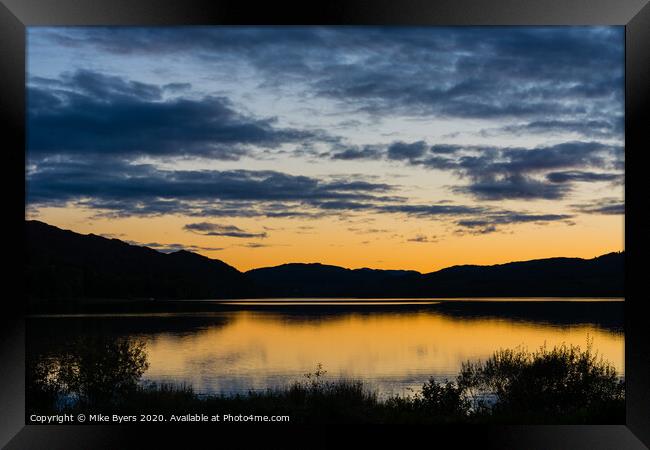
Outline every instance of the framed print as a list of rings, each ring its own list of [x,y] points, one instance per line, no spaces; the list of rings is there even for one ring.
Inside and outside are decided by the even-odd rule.
[[[3,327],[2,444],[10,448],[107,448],[188,442],[186,436],[237,440],[245,448],[256,438],[296,445],[338,446],[333,425],[366,442],[402,442],[406,434],[468,448],[647,448],[650,441],[647,337],[637,265],[646,241],[639,228],[642,159],[648,100],[650,6],[644,1],[563,2],[338,2],[298,7],[279,3],[262,6],[226,1],[211,2],[2,1],[2,92],[7,162],[12,181],[8,205],[12,238],[23,261],[10,264],[17,290],[4,302],[17,313]]]

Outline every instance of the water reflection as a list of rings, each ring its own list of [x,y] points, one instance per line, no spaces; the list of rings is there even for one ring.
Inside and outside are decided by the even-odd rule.
[[[287,306],[239,307],[203,313],[51,318],[32,318],[28,325],[28,349],[35,350],[45,342],[65,341],[74,336],[112,336],[144,341],[146,347],[148,367],[141,380],[192,385],[197,393],[229,393],[283,386],[312,371],[317,363],[321,363],[330,376],[360,378],[384,394],[408,394],[410,389],[419,389],[431,375],[439,379],[456,377],[462,361],[486,358],[499,348],[525,347],[533,350],[545,344],[549,347],[563,343],[585,346],[589,335],[595,349],[623,374],[624,368],[624,337],[622,327],[622,303],[575,303],[526,305],[499,302],[498,306],[456,303],[432,305],[344,307],[334,305],[303,308]]]

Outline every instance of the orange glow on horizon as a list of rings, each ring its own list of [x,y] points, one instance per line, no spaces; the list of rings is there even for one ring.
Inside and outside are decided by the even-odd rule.
[[[404,269],[427,273],[447,267],[466,264],[487,265],[554,257],[578,257],[587,259],[611,252],[624,250],[624,220],[622,216],[587,216],[579,218],[574,225],[559,223],[545,225],[520,224],[496,233],[473,235],[459,235],[446,222],[390,216],[360,216],[345,220],[330,218],[316,220],[260,219],[246,218],[220,221],[254,232],[266,232],[268,237],[261,239],[245,239],[229,237],[200,235],[183,229],[185,224],[197,222],[196,218],[177,216],[114,219],[92,218],[89,212],[72,208],[50,208],[28,215],[27,219],[37,219],[55,226],[84,234],[92,233],[143,244],[180,244],[199,254],[226,262],[241,271],[289,263],[319,263],[351,268]],[[418,242],[411,240],[416,236],[424,236],[428,242]]]

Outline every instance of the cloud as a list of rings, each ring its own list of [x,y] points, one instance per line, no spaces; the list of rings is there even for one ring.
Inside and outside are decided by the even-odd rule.
[[[122,176],[143,181],[138,195],[126,180],[110,179],[109,194],[96,193],[79,172],[67,172],[71,158],[116,158],[124,162],[176,157],[234,160],[272,150],[292,155],[315,155],[314,144],[328,143],[332,150],[321,155],[332,160],[391,160],[422,168],[449,171],[465,183],[448,189],[481,200],[556,200],[568,197],[576,183],[622,181],[623,146],[598,140],[623,141],[624,31],[619,27],[475,27],[453,28],[371,27],[245,27],[113,28],[30,29],[30,49],[69,52],[117,61],[181,59],[198,64],[215,77],[244,68],[260,89],[286,88],[294,97],[325,102],[345,123],[355,111],[353,127],[372,119],[387,121],[394,117],[493,120],[496,132],[520,135],[527,133],[578,133],[585,140],[526,148],[397,141],[385,144],[350,144],[326,132],[279,126],[276,117],[258,117],[244,112],[227,97],[194,93],[192,84],[183,79],[158,85],[85,70],[63,73],[56,77],[30,76],[28,92],[28,163],[41,163],[40,174],[34,172],[32,198],[53,202],[73,198],[89,206],[121,213],[161,214],[182,211],[204,217],[251,216],[288,217],[315,217],[335,211],[382,210],[398,200],[361,184],[344,189],[330,180],[312,187],[295,177],[270,176],[265,180],[247,179],[239,191],[204,188],[181,179],[185,175],[219,186],[247,177],[228,180],[216,171],[160,171],[142,174],[130,166]],[[61,172],[71,175],[69,182],[44,180],[56,158],[63,160]],[[293,193],[304,189],[305,195],[283,193],[283,182],[291,180]],[[100,163],[106,171],[118,166],[113,162]],[[255,184],[266,192],[251,192]],[[111,189],[124,189],[123,198]],[[295,146],[293,153],[283,147],[288,144]],[[172,187],[166,194],[161,185]]]
[[[623,174],[615,173],[599,173],[579,171],[566,171],[562,172],[553,172],[546,174],[546,178],[550,181],[554,183],[583,182],[599,182],[606,181],[617,182],[622,182],[623,178]]]
[[[411,143],[396,142],[388,146],[387,151],[387,155],[388,159],[399,160],[411,160],[422,156],[426,150],[426,143],[423,141],[419,141]]]
[[[545,27],[226,27],[124,28],[119,30],[99,27],[30,30],[30,45],[59,48],[104,55],[110,58],[179,58],[226,74],[238,67],[259,78],[262,86],[289,86],[306,94],[335,101],[343,108],[383,117],[398,115],[517,120],[524,128],[509,130],[513,133],[538,130],[573,131],[585,124],[580,132],[592,139],[605,134],[622,136],[622,130],[614,123],[623,115],[624,83],[624,27]]]
[[[477,229],[477,220],[487,221],[499,227],[525,222],[545,223],[569,219],[568,215],[538,215],[533,213],[510,211],[481,204],[470,205],[456,204],[445,201],[429,204],[410,203],[408,199],[389,195],[394,187],[387,184],[347,178],[325,179],[293,175],[272,171],[163,170],[150,165],[111,161],[110,165],[104,160],[101,165],[91,160],[58,160],[53,162],[45,161],[34,165],[27,174],[27,201],[32,208],[51,206],[67,207],[74,206],[95,211],[97,216],[118,217],[177,215],[206,218],[233,217],[270,217],[311,218],[360,212],[375,214],[394,214],[433,220],[455,221],[459,227]],[[265,232],[252,232],[230,225],[200,222],[186,225],[186,230],[201,234],[244,238],[265,237]],[[383,231],[378,229],[367,232]]]
[[[622,183],[624,166],[623,133],[624,30],[620,27],[236,27],[122,28],[30,28],[29,50],[89,57],[95,67],[117,67],[134,59],[147,66],[141,80],[158,79],[169,60],[183,61],[188,70],[201,67],[198,72],[156,84],[83,69],[45,77],[35,73],[28,80],[28,132],[27,207],[76,206],[110,217],[184,215],[211,227],[187,231],[242,238],[262,234],[228,225],[232,217],[258,217],[312,219],[331,215],[392,214],[410,218],[444,221],[467,233],[492,233],[521,223],[568,223],[572,215],[507,210],[483,201],[520,200],[558,200],[567,198],[579,183]],[[399,187],[368,176],[299,176],[272,170],[169,170],[147,163],[181,156],[195,166],[197,157],[231,161],[275,152],[288,157],[320,157],[339,162],[339,169],[351,161],[373,160],[408,165],[412,172],[422,169],[447,171],[460,181],[447,189],[482,201],[428,202],[401,197]],[[314,109],[321,106],[314,117],[335,124],[327,131],[298,128],[294,110],[280,120],[270,115],[255,115],[222,94],[208,95],[199,89],[212,86],[225,75],[233,78],[241,69],[261,93],[288,94],[293,101]],[[557,136],[536,147],[508,147],[492,145],[461,145],[447,137],[436,143],[416,132],[410,141],[381,132],[382,123],[428,123],[443,124],[446,119],[465,125],[468,118],[486,133]],[[570,205],[571,213],[619,214],[624,208],[621,202]],[[349,143],[329,133],[338,126],[356,131]],[[385,144],[363,142],[378,129]]]
[[[393,190],[393,186],[383,183],[374,183],[357,179],[340,179],[330,180],[291,175],[275,171],[232,170],[228,171],[206,170],[163,170],[147,164],[131,164],[123,161],[59,160],[36,163],[27,174],[27,201],[32,206],[61,206],[71,202],[83,207],[107,211],[119,216],[177,214],[207,217],[225,217],[229,216],[250,217],[263,215],[269,217],[314,217],[320,211],[335,208],[354,208],[354,204],[369,205],[402,199],[385,195]]]
[[[568,185],[562,184],[548,184],[523,175],[514,174],[496,178],[498,177],[483,176],[477,179],[467,186],[457,186],[452,188],[453,192],[460,193],[469,194],[481,200],[495,200],[518,199],[526,200],[539,199],[546,199],[548,200],[564,198],[569,191]]]
[[[604,198],[591,203],[571,205],[575,211],[582,213],[591,214],[616,215],[625,215],[625,204],[620,199],[614,198]]]
[[[528,118],[542,120],[552,117],[597,117],[601,115],[596,105],[604,105],[609,112],[613,105],[622,113],[623,81],[623,39],[621,30],[585,29],[574,30],[553,28],[491,28],[470,27],[462,30],[443,29],[410,33],[396,31],[391,36],[394,40],[391,45],[380,39],[386,48],[384,58],[371,52],[360,64],[339,65],[327,72],[317,85],[321,94],[352,104],[362,104],[361,109],[374,114],[418,114],[465,118]]]
[[[242,245],[243,247],[255,249],[256,248],[262,248],[271,247],[271,246],[266,244],[258,243],[250,242],[252,243],[247,243]]]
[[[145,243],[141,243],[137,241],[130,240],[126,240],[126,242],[132,245],[148,247],[163,253],[171,253],[184,250],[193,252],[210,251],[220,251],[224,249],[224,247],[208,247],[193,245],[189,245],[176,243],[172,243],[166,244],[154,242]]]
[[[494,233],[498,231],[496,226],[485,221],[478,220],[476,221],[467,221],[463,224],[459,224],[462,228],[457,230],[456,233],[460,235],[468,234],[473,235],[482,235]]]
[[[218,236],[240,238],[267,238],[267,232],[254,233],[245,231],[238,227],[233,225],[226,225],[203,222],[198,223],[186,224],[183,228],[187,231],[207,236]]]
[[[462,179],[468,180],[469,184],[449,187],[453,192],[470,195],[481,200],[494,200],[517,199],[531,200],[540,199],[561,199],[567,196],[576,182],[622,182],[623,173],[599,173],[577,169],[593,168],[613,170],[622,170],[623,146],[594,141],[571,141],[550,145],[531,148],[517,147],[491,147],[476,145],[465,145],[438,144],[432,146],[426,151],[427,144],[422,140],[411,143],[397,142],[381,147],[371,156],[375,160],[378,151],[387,160],[402,160],[406,164],[425,168],[452,172]],[[355,156],[362,159],[362,153]]]
[[[36,88],[51,92],[57,98],[62,102],[77,100],[81,98],[89,98],[106,101],[110,103],[120,99],[127,100],[155,101],[161,99],[163,91],[161,87],[140,82],[127,80],[117,76],[113,76],[87,70],[78,70],[73,73],[63,73],[59,79],[54,79],[35,76],[30,78],[30,84]]]
[[[331,159],[336,160],[345,160],[368,159],[377,159],[381,157],[381,149],[371,146],[366,146],[362,147],[356,147],[348,148],[342,151],[335,153],[331,155]]]
[[[420,234],[419,234],[415,236],[415,237],[407,239],[408,242],[425,243],[433,243],[437,242],[437,240],[436,236],[428,237],[424,235]]]
[[[572,141],[553,145],[537,147],[532,149],[516,148],[502,150],[502,154],[508,161],[502,164],[494,161],[488,168],[494,171],[521,172],[528,172],[569,167],[605,167],[607,163],[605,157],[621,150],[619,146],[614,146],[592,141],[587,142],[579,141]]]
[[[470,232],[475,234],[479,233],[484,234],[498,231],[505,226],[527,223],[534,223],[540,225],[556,222],[569,223],[574,216],[570,214],[543,214],[497,208],[486,206],[474,206],[441,203],[430,205],[386,205],[375,208],[378,212],[402,214],[422,218],[448,218],[454,220],[461,233]]]
[[[329,138],[318,132],[275,127],[275,118],[257,118],[239,113],[229,99],[222,97],[206,96],[200,99],[177,97],[162,100],[163,88],[84,70],[63,74],[59,80],[32,78],[28,90],[28,151],[30,158],[59,154],[103,155],[134,159],[141,156],[183,156],[206,157],[224,160],[236,160],[245,155],[250,155],[252,147],[274,148],[287,143],[300,143]],[[167,90],[179,91],[187,87],[183,84],[173,83],[165,85]]]
[[[562,199],[571,191],[573,182],[595,181],[610,181],[621,178],[621,174],[599,174],[577,170],[557,173],[556,169],[588,168],[615,169],[615,160],[622,151],[621,147],[608,145],[598,142],[588,142],[574,141],[529,149],[521,148],[487,149],[478,156],[462,156],[456,161],[457,165],[454,169],[459,175],[470,178],[470,185],[453,187],[453,191],[467,193],[479,199],[493,200],[514,199]]]
[[[453,144],[435,144],[430,147],[430,152],[437,154],[452,154],[457,152],[463,148],[462,146]]]
[[[499,212],[490,212],[481,217],[460,220],[456,222],[461,228],[460,233],[468,232],[471,234],[487,234],[495,232],[499,230],[499,226],[526,223],[544,224],[554,222],[563,222],[568,225],[573,216],[566,214],[540,214],[520,212],[504,211]]]
[[[357,234],[366,234],[383,233],[387,233],[391,231],[392,230],[387,229],[369,228],[364,229],[358,228],[350,227],[346,230],[353,232]]]
[[[191,83],[181,83],[175,82],[177,83],[169,83],[162,86],[162,89],[169,92],[175,93],[187,91],[191,89],[192,87]]]
[[[479,134],[486,136],[502,134],[506,133],[521,136],[533,134],[552,135],[559,135],[567,133],[574,133],[589,138],[622,138],[624,133],[624,119],[622,115],[615,114],[608,117],[604,117],[590,120],[574,120],[569,118],[561,120],[550,119],[532,120],[534,121],[513,125],[509,125],[498,128],[481,130]]]
[[[373,206],[367,203],[363,203],[350,201],[327,201],[317,203],[317,207],[328,210],[338,210],[336,211],[345,210],[349,211],[352,210],[366,210]]]
[[[490,209],[482,206],[458,205],[442,203],[437,204],[424,205],[410,204],[400,204],[384,205],[376,207],[378,211],[390,213],[400,213],[415,216],[424,217],[447,216],[452,216],[476,214],[481,214]]]

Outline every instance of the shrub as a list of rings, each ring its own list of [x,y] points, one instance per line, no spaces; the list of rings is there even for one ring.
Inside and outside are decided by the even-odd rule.
[[[541,421],[550,422],[573,416],[577,422],[592,420],[618,421],[624,412],[625,385],[623,381],[619,380],[615,368],[596,356],[589,341],[586,350],[582,352],[579,346],[562,345],[549,350],[544,346],[534,353],[520,349],[497,350],[487,361],[463,364],[456,384],[472,402],[475,413],[497,415],[513,418],[517,421]]]
[[[36,398],[47,398],[60,400],[64,396],[75,398],[78,402],[92,406],[109,404],[134,392],[142,375],[148,367],[147,356],[144,342],[131,339],[119,339],[97,336],[91,336],[71,341],[51,354],[41,354],[28,360],[27,390]]]
[[[382,400],[359,380],[325,380],[326,372],[319,363],[315,371],[285,388],[232,396],[219,395],[199,396],[190,387],[138,383],[147,366],[144,344],[138,341],[98,339],[70,342],[68,346],[40,354],[28,360],[28,407],[37,412],[92,409],[128,413],[154,413],[220,412],[268,414],[288,414],[294,423],[440,423],[469,422],[516,423],[625,423],[625,383],[618,379],[615,369],[593,352],[589,341],[585,352],[577,346],[561,346],[548,350],[545,346],[534,352],[519,349],[498,351],[485,361],[465,362],[455,382],[440,383],[432,378],[423,385],[421,391],[412,396],[397,396]],[[64,404],[58,401],[61,396],[76,397],[76,402]]]
[[[417,397],[424,407],[424,409],[434,414],[449,416],[466,416],[470,410],[470,402],[464,394],[463,389],[457,384],[448,381],[444,384],[437,382],[432,378],[423,385],[421,396]]]

